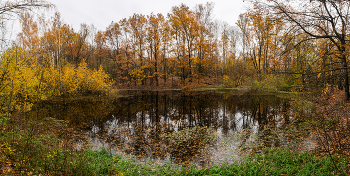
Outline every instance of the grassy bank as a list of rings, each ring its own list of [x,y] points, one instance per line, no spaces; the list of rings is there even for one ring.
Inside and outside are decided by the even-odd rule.
[[[67,126],[65,122],[49,118],[38,120],[27,120],[20,114],[13,117],[5,123],[1,122],[0,144],[0,156],[1,174],[6,175],[115,175],[346,175],[346,170],[348,163],[348,159],[343,155],[333,154],[329,156],[319,157],[318,153],[312,152],[293,152],[286,148],[264,148],[258,153],[253,153],[242,160],[232,164],[223,164],[214,166],[210,168],[197,168],[194,166],[189,166],[183,167],[172,164],[156,165],[151,163],[145,164],[139,164],[136,160],[124,156],[114,155],[103,149],[99,151],[95,151],[88,149],[84,149],[78,150],[74,149],[74,143],[80,134],[75,132]]]
[[[262,153],[252,155],[239,162],[231,164],[224,164],[215,166],[210,168],[200,169],[193,167],[182,167],[170,164],[158,166],[154,166],[138,164],[134,159],[117,156],[113,156],[105,150],[97,151],[88,150],[76,151],[61,151],[51,158],[50,152],[46,153],[40,152],[36,158],[48,158],[41,160],[34,160],[29,164],[21,158],[16,160],[9,160],[4,164],[2,160],[2,174],[9,175],[99,175],[345,175],[346,159],[342,157],[330,156],[319,158],[312,153],[305,152],[303,153],[298,152],[294,153],[289,150],[280,148],[281,149],[267,149]],[[15,148],[15,152],[22,152],[20,148]],[[6,156],[11,151],[7,151]]]

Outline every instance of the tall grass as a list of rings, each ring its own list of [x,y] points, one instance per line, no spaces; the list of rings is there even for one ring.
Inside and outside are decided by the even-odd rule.
[[[334,165],[330,157],[319,158],[315,156],[315,153],[305,152],[292,152],[291,150],[284,148],[276,148],[272,149],[265,149],[262,153],[258,153],[251,155],[240,162],[237,162],[233,164],[225,164],[208,169],[205,169],[197,171],[197,174],[202,175],[266,175],[347,175],[344,170],[347,162],[345,158],[342,157],[332,158],[337,160],[336,165]]]

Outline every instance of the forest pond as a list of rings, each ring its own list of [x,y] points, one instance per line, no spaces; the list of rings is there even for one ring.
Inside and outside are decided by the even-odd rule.
[[[292,119],[293,115],[288,100],[271,95],[256,95],[242,94],[232,90],[222,91],[209,90],[205,91],[172,91],[120,91],[120,98],[101,98],[97,97],[44,101],[36,105],[35,111],[43,116],[67,121],[77,130],[82,130],[86,132],[85,138],[90,148],[97,149],[104,147],[115,153],[134,156],[143,162],[151,160],[158,163],[170,162],[177,163],[193,163],[201,167],[224,162],[230,163],[241,158],[246,148],[256,140],[261,140],[258,136],[262,133],[266,133],[265,127],[276,129],[284,128]],[[271,140],[267,145],[279,145],[279,140]],[[77,148],[87,144],[77,143]],[[278,136],[271,136],[278,139]]]

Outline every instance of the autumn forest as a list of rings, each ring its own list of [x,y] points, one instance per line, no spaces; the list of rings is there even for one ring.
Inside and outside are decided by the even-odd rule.
[[[330,3],[312,2],[306,10],[311,10],[311,6],[320,4],[325,6],[317,6],[318,10],[314,12],[316,16],[304,17],[308,15],[301,10],[301,15],[294,17],[289,14],[298,13],[273,1],[268,3],[258,2],[246,2],[251,4],[246,13],[241,14],[235,25],[231,26],[225,22],[213,19],[214,3],[199,4],[191,8],[183,4],[172,7],[167,15],[159,14],[135,14],[110,24],[105,31],[97,31],[93,25],[81,24],[81,29],[74,29],[63,22],[58,11],[53,17],[35,16],[28,12],[21,14],[21,30],[13,47],[8,48],[5,54],[9,54],[16,48],[25,54],[33,56],[31,60],[46,68],[60,72],[68,64],[76,67],[83,62],[89,70],[103,69],[108,75],[114,86],[118,88],[131,88],[178,87],[182,88],[203,86],[220,85],[227,87],[234,87],[268,78],[268,81],[279,81],[277,90],[298,91],[316,86],[322,88],[329,86],[337,86],[341,89],[348,89],[344,74],[347,61],[346,37],[342,39],[342,35],[348,31],[341,31],[341,27],[348,29],[337,18],[344,18],[335,14],[321,14],[331,7],[334,13],[342,6]],[[298,22],[303,17],[304,21]]]
[[[54,4],[44,0],[0,0],[0,173],[19,175],[159,175],[208,175],[212,174],[233,175],[246,175],[256,168],[256,175],[276,175],[305,174],[318,175],[322,173],[341,175],[350,173],[348,157],[350,153],[349,107],[350,1],[339,0],[245,0],[245,12],[240,14],[234,25],[214,18],[215,2],[207,2],[190,7],[184,3],[171,7],[167,14],[134,14],[111,22],[104,30],[99,30],[92,24],[82,23],[79,29],[75,29],[64,21]],[[196,157],[200,158],[210,143],[215,150],[222,139],[228,139],[230,134],[242,142],[237,152],[242,163],[233,162],[237,158],[223,157],[232,161],[228,167],[213,163],[213,153],[205,154],[207,160],[195,170],[189,167]],[[129,155],[151,159],[168,158],[171,163],[183,168],[162,166],[150,167],[141,160],[133,161],[112,154],[112,150],[103,149],[105,143],[115,144]],[[87,136],[99,141],[100,151],[82,145]],[[284,166],[269,165],[269,159],[274,163],[294,163],[286,171]],[[314,144],[309,151],[298,144],[306,142]],[[12,35],[14,22],[19,23],[19,32]],[[316,160],[321,166],[316,169],[310,167]],[[112,123],[118,124],[111,129]],[[251,141],[253,146],[246,147]]]

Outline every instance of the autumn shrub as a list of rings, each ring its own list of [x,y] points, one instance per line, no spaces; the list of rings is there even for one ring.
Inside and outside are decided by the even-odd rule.
[[[245,78],[245,76],[239,75],[234,76],[224,75],[223,78],[223,84],[225,87],[229,87],[231,88],[236,87],[242,85]]]
[[[283,90],[287,90],[284,88],[288,87],[283,77],[284,76],[280,76],[271,74],[266,74],[268,75],[261,75],[261,79],[252,79],[247,83],[249,87],[249,90],[255,92],[275,92]]]
[[[2,56],[0,63],[0,104],[2,108],[1,111],[6,112],[20,109],[24,111],[29,111],[34,102],[47,99],[49,97],[67,95],[76,95],[93,94],[98,95],[107,94],[110,92],[112,85],[111,81],[107,73],[105,73],[101,66],[98,70],[93,70],[89,69],[84,61],[82,62],[76,67],[69,63],[64,63],[60,69],[54,68],[53,69],[50,58],[43,57],[41,61],[38,60],[33,52],[25,52],[21,47],[14,46],[6,51]]]
[[[108,75],[103,70],[101,66],[98,70],[92,70],[88,68],[86,62],[83,61],[76,67],[71,64],[67,63],[63,66],[61,75],[59,75],[59,81],[56,85],[59,91],[60,95],[70,95],[91,94],[98,94],[96,95],[107,94],[111,90],[112,84]]]
[[[7,109],[8,111],[12,111],[16,109],[21,109],[25,111],[30,109],[34,102],[38,100],[47,98],[43,90],[45,86],[42,84],[42,79],[41,75],[42,71],[37,61],[31,60],[32,56],[28,53],[24,53],[22,49],[17,47],[13,47],[6,51],[2,56],[2,60],[0,64],[0,91],[1,107]]]

